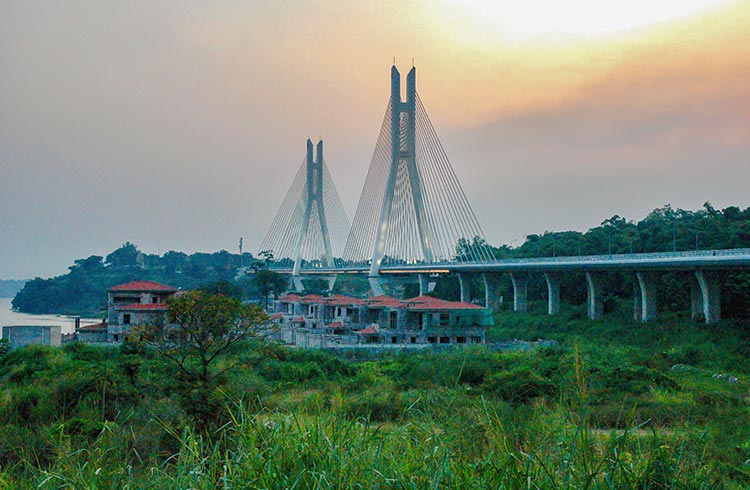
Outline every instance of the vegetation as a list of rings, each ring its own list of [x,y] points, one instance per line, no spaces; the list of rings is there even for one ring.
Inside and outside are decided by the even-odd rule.
[[[103,308],[108,288],[134,280],[151,280],[186,289],[193,289],[209,283],[235,286],[235,297],[258,300],[279,294],[288,287],[287,280],[267,268],[274,255],[269,251],[262,251],[256,261],[248,252],[242,256],[224,251],[211,254],[197,253],[189,256],[181,252],[169,251],[160,257],[141,253],[134,244],[128,242],[105,257],[97,256],[76,260],[68,273],[51,279],[34,278],[13,299],[13,307],[26,313],[98,314]],[[547,257],[551,256],[681,251],[750,247],[750,208],[743,210],[733,206],[717,211],[707,202],[702,210],[694,211],[675,209],[668,205],[654,210],[646,218],[636,223],[615,215],[586,232],[546,232],[540,235],[529,235],[521,246],[514,248],[506,245],[492,249],[497,258]],[[750,273],[727,274],[722,309],[724,316],[736,318],[750,318]],[[688,309],[687,300],[680,290],[685,285],[684,277],[676,274],[660,275],[660,308],[679,313]],[[562,286],[563,300],[579,304],[585,300],[585,285],[581,278],[566,273]],[[632,296],[630,279],[612,273],[604,286],[614,299]],[[333,292],[360,295],[366,294],[367,282],[361,278],[339,278]],[[458,284],[454,277],[439,282],[436,294],[447,299],[458,299]],[[306,285],[309,291],[326,292],[328,287],[325,281],[310,280]],[[535,277],[529,285],[531,295],[542,292],[545,288],[542,277]],[[237,278],[236,273],[242,264],[254,268],[254,273]],[[469,244],[465,242],[459,244],[459,255],[464,254]],[[478,282],[473,289],[481,295],[482,285]],[[407,295],[418,290],[412,286],[407,286]],[[671,298],[684,298],[675,304]],[[510,284],[506,277],[505,287],[509,290]]]
[[[222,407],[213,396],[219,377],[236,366],[236,362],[225,362],[221,369],[214,367],[242,343],[256,334],[260,325],[266,324],[267,319],[264,312],[256,305],[244,304],[238,299],[218,294],[209,294],[202,291],[190,291],[168,299],[168,323],[140,326],[131,334],[134,342],[143,342],[173,364],[175,379],[180,381],[183,404],[187,412],[193,415],[199,430],[205,429],[214,412]]]
[[[161,256],[140,253],[134,244],[128,242],[104,258],[96,255],[74,261],[67,274],[48,279],[36,278],[28,282],[12,301],[13,307],[24,313],[44,313],[90,315],[100,314],[105,308],[107,292],[109,288],[135,280],[149,280],[184,289],[193,289],[203,286],[225,287],[220,292],[224,293],[228,283],[240,290],[240,296],[247,298],[260,298],[256,283],[250,276],[239,279],[234,278],[241,264],[249,265],[254,260],[248,252],[242,256],[224,251],[213,253],[196,253],[189,256],[181,252],[170,251]]]
[[[584,233],[571,231],[561,232],[546,232],[541,235],[529,235],[521,246],[515,249],[505,246],[494,249],[497,258],[514,257],[539,257],[663,252],[741,248],[750,247],[750,208],[743,210],[733,206],[718,211],[706,202],[703,209],[696,211],[673,209],[669,204],[654,210],[642,220],[636,223],[616,215],[603,221],[600,226],[591,229]]]
[[[0,357],[0,381],[5,389],[0,401],[0,486],[18,488],[524,488],[747,488],[750,482],[750,419],[748,412],[750,330],[745,323],[724,322],[713,326],[671,320],[646,326],[623,321],[594,322],[582,319],[578,308],[568,308],[560,316],[500,314],[493,335],[498,338],[555,339],[556,345],[527,352],[499,352],[479,346],[439,353],[399,354],[368,358],[294,349],[249,341],[216,361],[216,371],[232,366],[216,379],[212,394],[221,402],[201,430],[181,400],[183,381],[174,376],[174,364],[146,345],[127,343],[117,350],[70,344],[60,349],[34,347],[17,350]]]

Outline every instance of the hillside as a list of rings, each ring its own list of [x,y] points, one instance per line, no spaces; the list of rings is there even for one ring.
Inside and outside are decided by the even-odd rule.
[[[34,278],[13,298],[13,306],[20,311],[28,313],[95,314],[103,308],[108,287],[134,280],[151,280],[186,289],[222,280],[229,281],[240,287],[245,298],[260,298],[257,286],[251,279],[236,280],[236,272],[241,264],[250,265],[254,259],[248,252],[241,256],[227,252],[185,254],[171,250],[161,256],[142,254],[134,244],[128,243],[104,257],[96,255],[74,261],[67,274],[48,279]],[[718,211],[707,202],[702,209],[695,211],[675,209],[668,205],[656,209],[638,223],[616,216],[604,220],[601,225],[585,232],[569,231],[529,235],[523,244],[515,248],[505,245],[492,248],[496,258],[510,258],[678,251],[684,250],[738,248],[750,247],[750,208],[742,210],[734,205]],[[728,318],[750,318],[750,273],[733,273],[725,275],[722,312]],[[682,314],[688,307],[689,296],[682,294],[684,282],[678,274],[664,274],[659,278],[660,310]],[[573,273],[563,278],[562,301],[574,304],[584,303],[586,295],[585,282]],[[620,274],[611,274],[605,279],[610,302],[632,296],[632,281]],[[457,299],[458,285],[454,277],[439,281],[436,293],[448,299]],[[335,292],[364,295],[363,281],[347,280],[337,281]],[[545,287],[541,276],[532,278],[529,285],[530,297],[544,295]],[[510,280],[505,280],[506,297],[510,294]],[[476,291],[481,294],[482,284],[477,284]],[[461,254],[461,243],[457,247],[457,254]]]
[[[76,260],[67,274],[48,279],[36,278],[28,282],[15,296],[12,302],[13,307],[24,313],[86,315],[97,314],[106,308],[107,290],[116,285],[136,280],[149,280],[184,289],[196,288],[205,284],[228,280],[243,288],[243,293],[247,296],[257,295],[249,280],[235,280],[236,272],[243,262],[246,266],[253,261],[252,255],[246,252],[243,257],[224,251],[213,253],[196,253],[188,255],[181,252],[170,251],[161,256],[142,254],[133,243],[126,244],[104,257],[94,255],[84,259]]]

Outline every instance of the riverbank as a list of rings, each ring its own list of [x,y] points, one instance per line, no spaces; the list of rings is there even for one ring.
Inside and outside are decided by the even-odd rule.
[[[73,333],[75,329],[75,316],[61,315],[53,315],[45,314],[41,315],[24,313],[13,311],[11,303],[13,298],[0,298],[0,326],[21,325],[60,325],[63,334]],[[92,325],[102,322],[101,318],[81,318],[81,325]]]

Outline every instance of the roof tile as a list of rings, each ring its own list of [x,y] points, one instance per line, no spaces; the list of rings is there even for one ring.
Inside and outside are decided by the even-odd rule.
[[[135,281],[113,287],[108,291],[126,291],[149,292],[153,291],[168,292],[177,292],[177,289],[173,287],[150,281]]]

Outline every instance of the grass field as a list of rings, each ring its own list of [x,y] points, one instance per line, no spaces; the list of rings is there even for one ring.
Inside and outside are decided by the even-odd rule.
[[[249,344],[227,362],[238,362],[217,385],[206,408],[189,383],[171,371],[171,366],[150,352],[135,348],[101,349],[72,344],[61,349],[29,348],[13,352],[0,359],[0,485],[9,488],[636,488],[749,488],[750,480],[750,420],[748,416],[750,324],[730,322],[707,326],[676,318],[645,325],[621,320],[587,321],[575,307],[554,318],[538,313],[499,315],[491,336],[504,339],[556,339],[554,346],[527,352],[496,352],[483,347],[469,347],[446,353],[395,354],[376,359],[345,357],[317,351],[294,350],[267,344]],[[195,416],[209,418],[206,431],[195,430]]]

